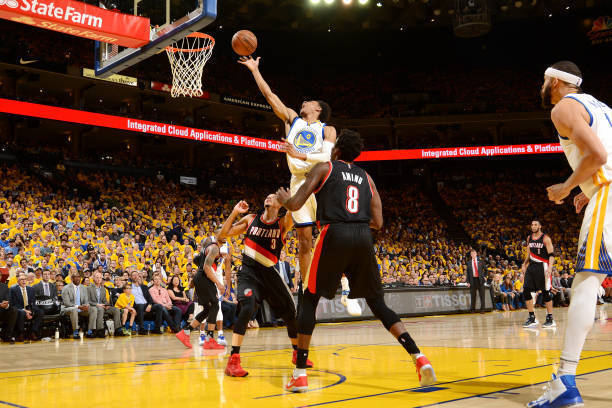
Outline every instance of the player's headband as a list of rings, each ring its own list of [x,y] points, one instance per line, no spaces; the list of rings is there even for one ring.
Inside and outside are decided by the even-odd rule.
[[[570,73],[550,67],[546,69],[545,74],[547,76],[559,79],[563,81],[579,87],[582,82],[582,78]]]

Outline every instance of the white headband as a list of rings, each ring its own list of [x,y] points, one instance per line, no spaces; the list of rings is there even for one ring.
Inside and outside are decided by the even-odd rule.
[[[545,75],[551,77],[556,78],[579,87],[582,82],[582,78],[567,72],[563,71],[550,67],[545,70]]]

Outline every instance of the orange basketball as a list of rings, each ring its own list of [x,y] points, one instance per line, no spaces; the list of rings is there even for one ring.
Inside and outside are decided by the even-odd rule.
[[[232,47],[234,51],[238,54],[242,56],[246,56],[250,55],[254,53],[257,47],[257,38],[251,31],[247,30],[241,30],[236,32],[232,38]]]

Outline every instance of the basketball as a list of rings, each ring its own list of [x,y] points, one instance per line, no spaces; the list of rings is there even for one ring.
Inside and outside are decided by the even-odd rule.
[[[234,51],[238,54],[242,56],[246,56],[250,55],[254,53],[257,47],[257,38],[251,31],[247,30],[241,30],[236,32],[232,38],[232,47]]]

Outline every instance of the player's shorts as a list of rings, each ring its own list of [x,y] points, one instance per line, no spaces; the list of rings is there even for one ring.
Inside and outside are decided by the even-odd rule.
[[[315,249],[308,272],[303,279],[304,291],[308,290],[312,293],[331,299],[335,297],[343,273],[349,279],[350,288],[349,298],[371,298],[383,296],[381,280],[374,251],[372,234],[369,225],[365,223],[333,223],[323,227],[315,245]]]
[[[534,262],[530,262],[525,274],[524,283],[524,290],[528,290],[531,292],[535,292],[539,291],[550,290],[552,281],[552,275],[547,281],[545,272],[545,268],[549,265],[545,263]]]
[[[217,288],[214,282],[211,281],[202,270],[198,270],[194,277],[194,282],[195,294],[196,294],[198,303],[203,306],[214,302],[218,302],[217,293]]]
[[[305,227],[315,225],[316,221],[317,202],[314,194],[311,194],[302,207],[298,210],[291,213],[294,222],[295,228]],[[305,175],[292,175],[290,185],[290,191],[292,196],[296,194],[299,189],[305,182]]]
[[[276,316],[281,317],[291,314],[296,317],[296,309],[293,297],[288,287],[274,267],[268,268],[258,264],[244,263],[243,264],[237,275],[238,282],[237,287],[237,298],[239,302],[246,300],[252,296],[259,305],[265,299]]]
[[[591,272],[605,274],[612,276],[612,196],[610,193],[610,184],[601,187],[590,200],[586,208],[579,237],[578,246],[578,253],[576,267],[576,272]]]

